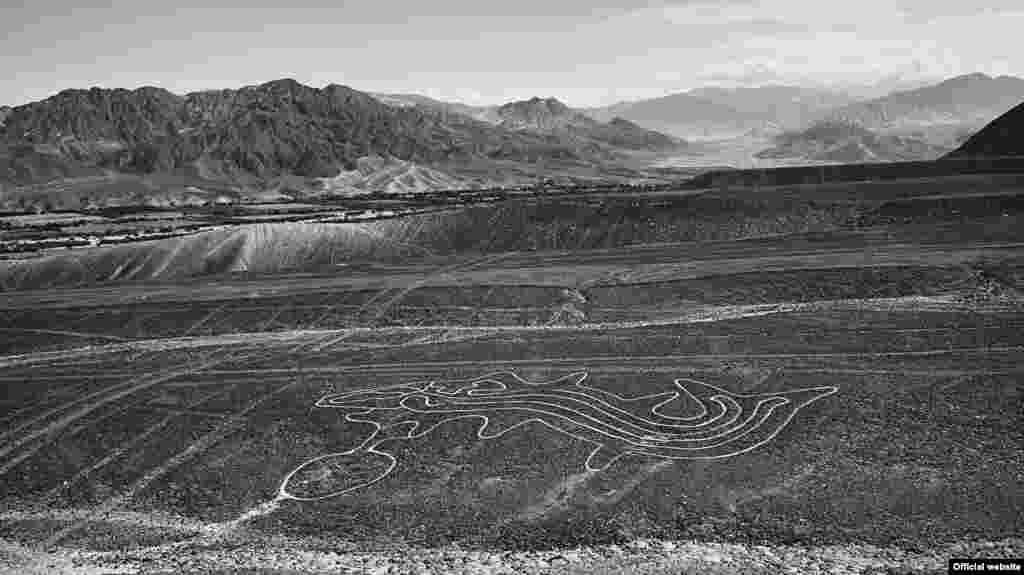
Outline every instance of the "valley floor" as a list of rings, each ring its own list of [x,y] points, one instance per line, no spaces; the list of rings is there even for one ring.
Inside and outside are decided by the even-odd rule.
[[[969,197],[987,212],[965,216],[956,201],[923,202],[901,212],[873,205],[847,225],[787,233],[737,233],[736,237],[697,241],[666,237],[617,245],[566,246],[423,253],[384,259],[365,258],[305,271],[86,282],[24,269],[4,279],[10,290],[0,293],[0,437],[0,568],[8,572],[269,573],[942,573],[950,556],[1022,556],[1022,397],[1024,240],[1015,203],[1020,188],[1006,186],[998,193]],[[479,418],[446,419],[421,436],[390,436],[380,445],[396,465],[365,486],[354,480],[371,471],[356,466],[326,468],[306,486],[325,496],[313,502],[282,497],[282,484],[299,465],[329,454],[357,453],[375,428],[315,403],[328,394],[418,382],[472,379],[501,369],[538,383],[586,371],[588,385],[629,398],[667,391],[678,378],[696,379],[742,397],[830,386],[838,392],[805,405],[757,448],[716,459],[673,459],[629,452],[599,472],[585,465],[595,445],[551,426],[527,423],[490,438],[481,437]],[[847,196],[789,189],[776,192],[809,204],[848,201]],[[660,408],[665,416],[696,418],[698,405],[683,399]]]

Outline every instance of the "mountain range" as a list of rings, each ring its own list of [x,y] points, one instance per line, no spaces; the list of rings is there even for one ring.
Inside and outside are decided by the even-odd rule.
[[[771,85],[751,88],[729,88],[707,87],[661,97],[631,102],[625,102],[606,107],[589,109],[585,112],[600,121],[618,116],[646,127],[682,137],[718,137],[741,134],[752,130],[796,128],[809,121],[820,117],[824,111],[850,103],[853,99],[840,93],[794,86]]]
[[[411,94],[372,94],[335,84],[316,89],[286,78],[239,89],[212,90],[179,95],[160,88],[64,90],[44,100],[15,107],[0,107],[0,194],[32,194],[39,189],[71,194],[88,190],[89,202],[101,202],[105,190],[119,189],[132,198],[157,196],[171,189],[229,189],[240,195],[284,193],[290,196],[396,191],[403,193],[537,181],[619,180],[652,177],[646,169],[655,160],[681,154],[694,156],[706,148],[682,139],[686,133],[700,139],[728,134],[759,144],[757,157],[812,162],[847,162],[931,159],[963,143],[972,132],[1024,100],[1024,79],[971,74],[861,102],[852,102],[850,95],[829,90],[778,85],[755,88],[701,88],[682,93],[599,108],[574,109],[553,98],[536,97],[495,106],[472,106]],[[975,142],[963,150],[984,149]]]
[[[705,147],[702,157],[707,164],[740,162],[764,167],[797,163],[867,162],[907,160],[931,160],[958,147],[977,130],[1024,99],[1024,79],[1008,76],[993,77],[983,74],[969,74],[926,85],[901,90],[856,102],[857,90],[844,91],[785,86],[765,86],[757,88],[700,88],[668,96],[584,110],[598,120],[617,114],[647,128],[688,137],[699,145],[690,147],[691,152]],[[696,160],[687,157],[678,165],[693,165]]]
[[[479,178],[460,178],[461,173],[474,173],[514,163],[521,174],[540,176],[569,173],[579,169],[598,170],[625,157],[629,150],[669,149],[683,143],[628,123],[602,124],[577,113],[555,100],[533,100],[501,108],[501,123],[485,122],[457,112],[434,107],[389,105],[366,93],[336,84],[317,89],[286,79],[234,90],[205,91],[180,96],[159,88],[65,90],[45,100],[5,110],[0,133],[0,184],[23,186],[58,178],[93,177],[104,174],[175,174],[258,189],[274,185],[284,179],[317,181],[360,170],[359,159],[381,157],[395,160],[371,165],[405,166],[397,171],[404,176],[436,170],[427,180],[453,186],[482,184]],[[425,170],[406,170],[421,165]]]
[[[956,125],[980,127],[1024,100],[1024,79],[1008,76],[993,77],[978,73],[955,77],[932,85],[910,90],[897,92],[881,97],[845,106],[832,111],[829,115],[831,119],[851,121],[873,130],[921,129],[936,125]]]
[[[258,177],[287,173],[315,177],[332,175],[339,167],[354,168],[357,158],[377,153],[412,161],[434,162],[475,157],[526,158],[539,153],[575,159],[576,153],[566,146],[474,122],[447,123],[441,118],[418,109],[388,107],[367,94],[336,84],[318,90],[288,79],[235,90],[208,91],[178,96],[159,88],[68,90],[46,100],[11,109],[1,135],[4,140],[47,146],[71,159],[93,161],[100,165],[143,171],[186,169],[217,173],[241,172]]]
[[[949,146],[1024,100],[1024,79],[1010,76],[993,77],[978,73],[959,76],[933,84],[894,92],[865,100],[859,100],[857,90],[843,91],[791,86],[773,85],[751,88],[700,88],[666,96],[583,110],[596,119],[605,120],[619,116],[647,128],[694,139],[722,139],[744,135],[767,136],[805,129],[824,119],[857,124],[875,132],[911,136],[928,141],[932,145]]]
[[[416,94],[376,94],[377,99],[387,104],[400,107],[418,107],[440,113],[466,116],[511,130],[568,139],[574,142],[589,145],[592,151],[599,152],[602,144],[618,148],[655,151],[675,148],[685,144],[683,140],[638,125],[623,118],[612,115],[599,119],[568,106],[556,99],[535,97],[525,100],[511,102],[498,106],[474,106],[458,103],[445,102]]]

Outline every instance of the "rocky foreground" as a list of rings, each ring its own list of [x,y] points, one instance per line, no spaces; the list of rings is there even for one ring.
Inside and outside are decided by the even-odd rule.
[[[198,541],[125,551],[39,550],[7,541],[0,542],[0,573],[23,574],[75,573],[84,574],[117,573],[202,573],[206,574],[257,573],[461,574],[516,575],[549,573],[658,575],[665,574],[897,574],[946,573],[949,557],[1010,558],[1024,555],[1024,539],[966,543],[930,550],[909,550],[861,545],[836,545],[823,547],[751,545],[673,541],[639,540],[626,544],[539,551],[483,551],[449,547],[429,549],[388,545],[386,550],[364,551],[349,548],[351,544],[326,539],[298,540],[274,536],[235,536],[204,542]]]

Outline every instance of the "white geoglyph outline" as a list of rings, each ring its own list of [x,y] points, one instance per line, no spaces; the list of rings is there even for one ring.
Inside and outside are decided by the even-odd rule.
[[[595,445],[584,465],[589,472],[601,471],[628,453],[656,456],[664,460],[721,459],[746,453],[773,440],[801,408],[839,391],[834,385],[762,394],[741,394],[689,378],[674,379],[675,390],[629,398],[581,383],[589,374],[585,371],[575,372],[552,381],[540,383],[529,382],[510,371],[497,371],[474,378],[441,383],[433,381],[361,389],[323,396],[314,406],[349,409],[345,421],[372,424],[375,429],[356,447],[343,452],[325,454],[306,461],[284,476],[278,491],[277,500],[318,501],[374,485],[389,475],[398,464],[394,455],[376,448],[383,442],[396,439],[422,437],[442,425],[460,419],[482,419],[476,433],[478,439],[493,439],[529,423],[539,423],[576,439]],[[367,452],[390,460],[387,469],[373,480],[320,496],[304,497],[289,493],[288,484],[297,472],[324,459]],[[795,404],[768,435],[741,449],[708,455],[698,454],[741,440],[762,427],[776,409],[788,404]],[[697,415],[677,416],[663,414],[660,408],[685,396],[701,409]],[[487,414],[497,412],[537,414],[510,425],[495,425]],[[409,416],[384,423],[373,417],[375,413],[405,411]],[[378,437],[384,430],[412,424],[406,434]],[[758,400],[742,421],[744,407],[738,400]],[[687,386],[704,388],[706,399],[699,398]],[[646,416],[625,408],[632,404],[647,409]],[[808,397],[795,402],[785,396],[805,393]],[[506,379],[527,390],[511,390]],[[569,421],[569,425],[558,426],[557,421]],[[704,442],[693,447],[685,444]]]

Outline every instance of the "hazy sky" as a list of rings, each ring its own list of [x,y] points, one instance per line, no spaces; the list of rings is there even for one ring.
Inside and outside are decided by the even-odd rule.
[[[709,84],[803,83],[808,84],[871,83],[888,76],[937,78],[972,72],[1024,76],[1024,53],[1019,35],[1024,28],[1024,3],[1019,0],[966,1],[930,0],[819,0],[635,2],[616,0],[418,0],[402,2],[387,0],[286,0],[227,3],[219,0],[117,0],[105,1],[6,0],[0,16],[0,104],[16,105],[48,96],[68,87],[157,85],[179,93],[210,88],[236,87],[288,76],[317,87],[336,82],[366,91],[413,92],[470,103],[496,103],[533,96],[554,96],[573,106],[587,106],[661,95]]]

